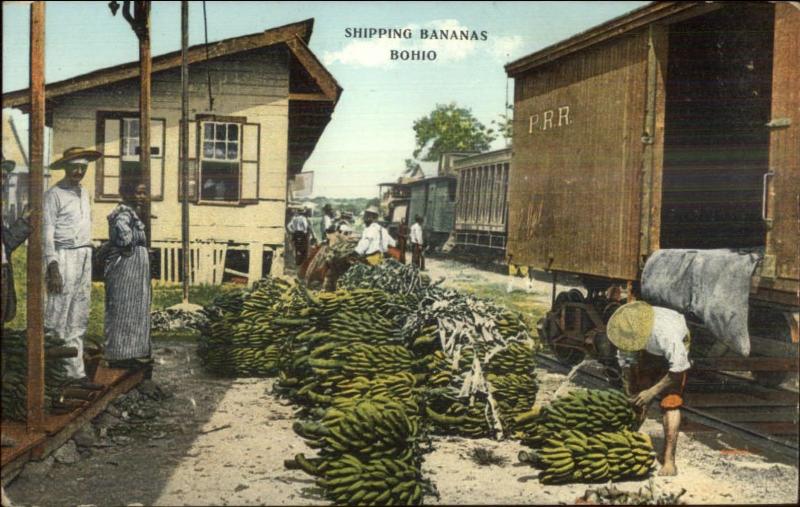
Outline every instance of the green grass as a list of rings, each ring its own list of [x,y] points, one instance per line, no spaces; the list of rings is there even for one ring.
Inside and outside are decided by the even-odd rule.
[[[26,280],[27,252],[24,245],[14,251],[13,256],[15,286],[17,297],[17,312],[15,318],[5,326],[20,329],[25,327],[27,314],[26,301],[27,287]],[[105,285],[101,282],[93,282],[92,287],[89,324],[87,332],[87,341],[103,343]],[[182,301],[182,287],[178,285],[171,285],[167,286],[153,285],[153,299],[151,309],[156,310],[166,308]],[[225,284],[221,286],[202,285],[190,287],[190,302],[200,305],[204,305],[208,303],[218,294],[242,288],[239,284]],[[185,331],[172,331],[168,333],[160,332],[153,332],[152,338],[156,340],[161,339],[180,339],[184,340],[196,338],[196,333]]]

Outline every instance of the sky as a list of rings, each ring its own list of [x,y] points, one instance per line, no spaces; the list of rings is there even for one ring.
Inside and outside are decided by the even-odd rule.
[[[439,104],[455,103],[470,110],[486,127],[503,115],[507,98],[513,104],[513,82],[505,77],[504,64],[642,6],[646,2],[210,2],[206,2],[209,42],[244,35],[309,18],[315,18],[310,47],[344,89],[331,121],[303,170],[314,172],[314,195],[333,197],[377,197],[377,183],[397,180],[415,148],[413,121],[427,115]],[[105,2],[47,2],[46,9],[45,81],[52,82],[138,59],[138,40],[119,13],[113,18]],[[28,87],[29,2],[3,2],[2,93]],[[157,1],[152,4],[152,52],[154,56],[180,49],[180,2]],[[421,30],[460,30],[486,32],[486,40],[435,40],[421,38]],[[411,29],[412,38],[364,38],[346,37],[356,28]],[[203,2],[190,2],[190,45],[203,43]],[[435,61],[391,61],[391,51],[436,51]],[[16,122],[25,132],[27,119],[15,113]],[[493,150],[506,146],[502,137],[492,144]]]

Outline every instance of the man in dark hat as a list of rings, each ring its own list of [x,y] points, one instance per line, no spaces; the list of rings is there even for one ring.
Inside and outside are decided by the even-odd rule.
[[[99,152],[73,146],[65,151],[62,158],[50,165],[51,170],[63,169],[66,176],[45,193],[43,207],[43,225],[44,255],[46,268],[45,281],[47,292],[45,311],[45,329],[56,333],[68,346],[78,349],[77,357],[67,359],[67,374],[72,383],[87,388],[97,388],[86,376],[83,361],[83,338],[87,331],[90,307],[92,254],[91,233],[91,215],[89,195],[81,183],[89,164],[101,156]]]

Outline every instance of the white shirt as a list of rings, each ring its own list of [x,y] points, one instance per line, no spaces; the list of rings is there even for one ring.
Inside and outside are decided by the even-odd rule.
[[[410,230],[410,240],[411,244],[416,244],[423,245],[423,229],[420,223],[414,223]]]
[[[44,256],[46,265],[57,259],[56,249],[73,249],[91,246],[91,217],[90,202],[88,193],[82,186],[68,187],[59,183],[47,190],[44,196],[43,213]]]
[[[390,235],[380,224],[374,222],[363,230],[361,238],[355,248],[355,252],[360,255],[370,255],[378,252],[385,253],[389,246],[395,247],[396,243],[394,239]]]
[[[327,232],[332,226],[333,228],[333,220],[330,216],[326,215],[323,215],[323,233]]]
[[[305,233],[309,231],[310,225],[308,219],[303,215],[295,215],[290,222],[287,227],[288,232],[292,233],[297,232],[301,232]]]
[[[688,370],[691,365],[688,358],[688,352],[683,342],[684,338],[689,332],[684,316],[677,312],[667,308],[653,306],[654,316],[653,329],[644,350],[653,355],[664,357],[669,364],[669,372],[678,373]],[[618,350],[618,361],[621,367],[626,367],[636,363],[636,352],[628,353]]]

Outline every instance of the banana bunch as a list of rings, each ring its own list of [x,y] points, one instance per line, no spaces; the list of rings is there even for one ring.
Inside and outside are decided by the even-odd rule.
[[[535,373],[511,373],[501,374],[490,373],[486,375],[486,379],[489,384],[489,389],[495,400],[497,409],[503,426],[510,433],[517,431],[515,422],[517,417],[531,410],[535,404],[538,388]]]
[[[476,399],[472,405],[467,405],[460,401],[450,402],[444,413],[436,409],[435,404],[440,404],[439,400],[433,402],[426,405],[425,414],[429,419],[436,433],[448,435],[456,435],[471,438],[480,438],[491,437],[493,433],[488,414],[489,407],[487,403]]]
[[[649,474],[655,459],[655,453],[648,435],[626,430],[618,432],[603,432],[591,436],[576,430],[564,430],[547,439],[544,446],[535,452],[532,460],[534,464],[542,469],[539,478],[543,484],[574,482],[602,482],[645,477]]]
[[[535,426],[532,432],[524,434],[523,444],[533,447],[538,447],[541,443],[552,435],[566,429],[574,429],[589,434],[593,434],[605,431],[637,430],[639,424],[636,416],[626,396],[620,391],[614,390],[580,389],[572,392],[551,402],[547,407],[543,408]]]
[[[301,454],[297,454],[291,465],[317,477],[317,484],[324,489],[327,497],[337,505],[421,505],[424,491],[428,488],[418,468],[404,461],[391,458],[372,459],[363,461],[358,457],[351,454],[345,454],[329,459],[307,459]]]
[[[415,386],[417,381],[414,375],[408,372],[404,372],[397,374],[378,374],[371,379],[361,376],[352,378],[339,383],[337,397],[332,401],[333,406],[342,409],[346,405],[341,401],[345,399],[356,400],[368,398],[372,399],[389,398],[401,404],[407,415],[411,416],[419,414],[418,390]]]
[[[500,314],[495,320],[495,323],[501,335],[506,339],[512,339],[520,336],[524,336],[528,334],[528,327],[521,318],[519,314],[503,309]]]
[[[27,338],[25,330],[3,329],[1,345],[2,349],[2,387],[0,395],[3,417],[15,420],[22,421],[26,420],[27,406]],[[50,407],[52,400],[58,399],[60,388],[68,379],[66,372],[66,360],[62,358],[49,358],[45,355],[45,407]],[[66,346],[65,342],[50,333],[46,333],[44,341],[45,349]]]
[[[512,341],[505,347],[490,357],[484,368],[486,372],[498,375],[513,374],[524,374],[533,373],[536,367],[535,354],[532,343],[528,343],[520,341]]]
[[[334,456],[347,453],[371,459],[378,459],[386,457],[394,457],[410,463],[414,458],[418,431],[418,417],[409,418],[401,407],[396,405],[392,408],[369,399],[359,401],[352,409],[343,410],[344,416],[338,419],[338,423],[329,425],[321,424],[315,431],[307,432],[308,436],[318,436],[317,440],[308,440],[307,443],[312,447],[319,448],[321,456]]]

